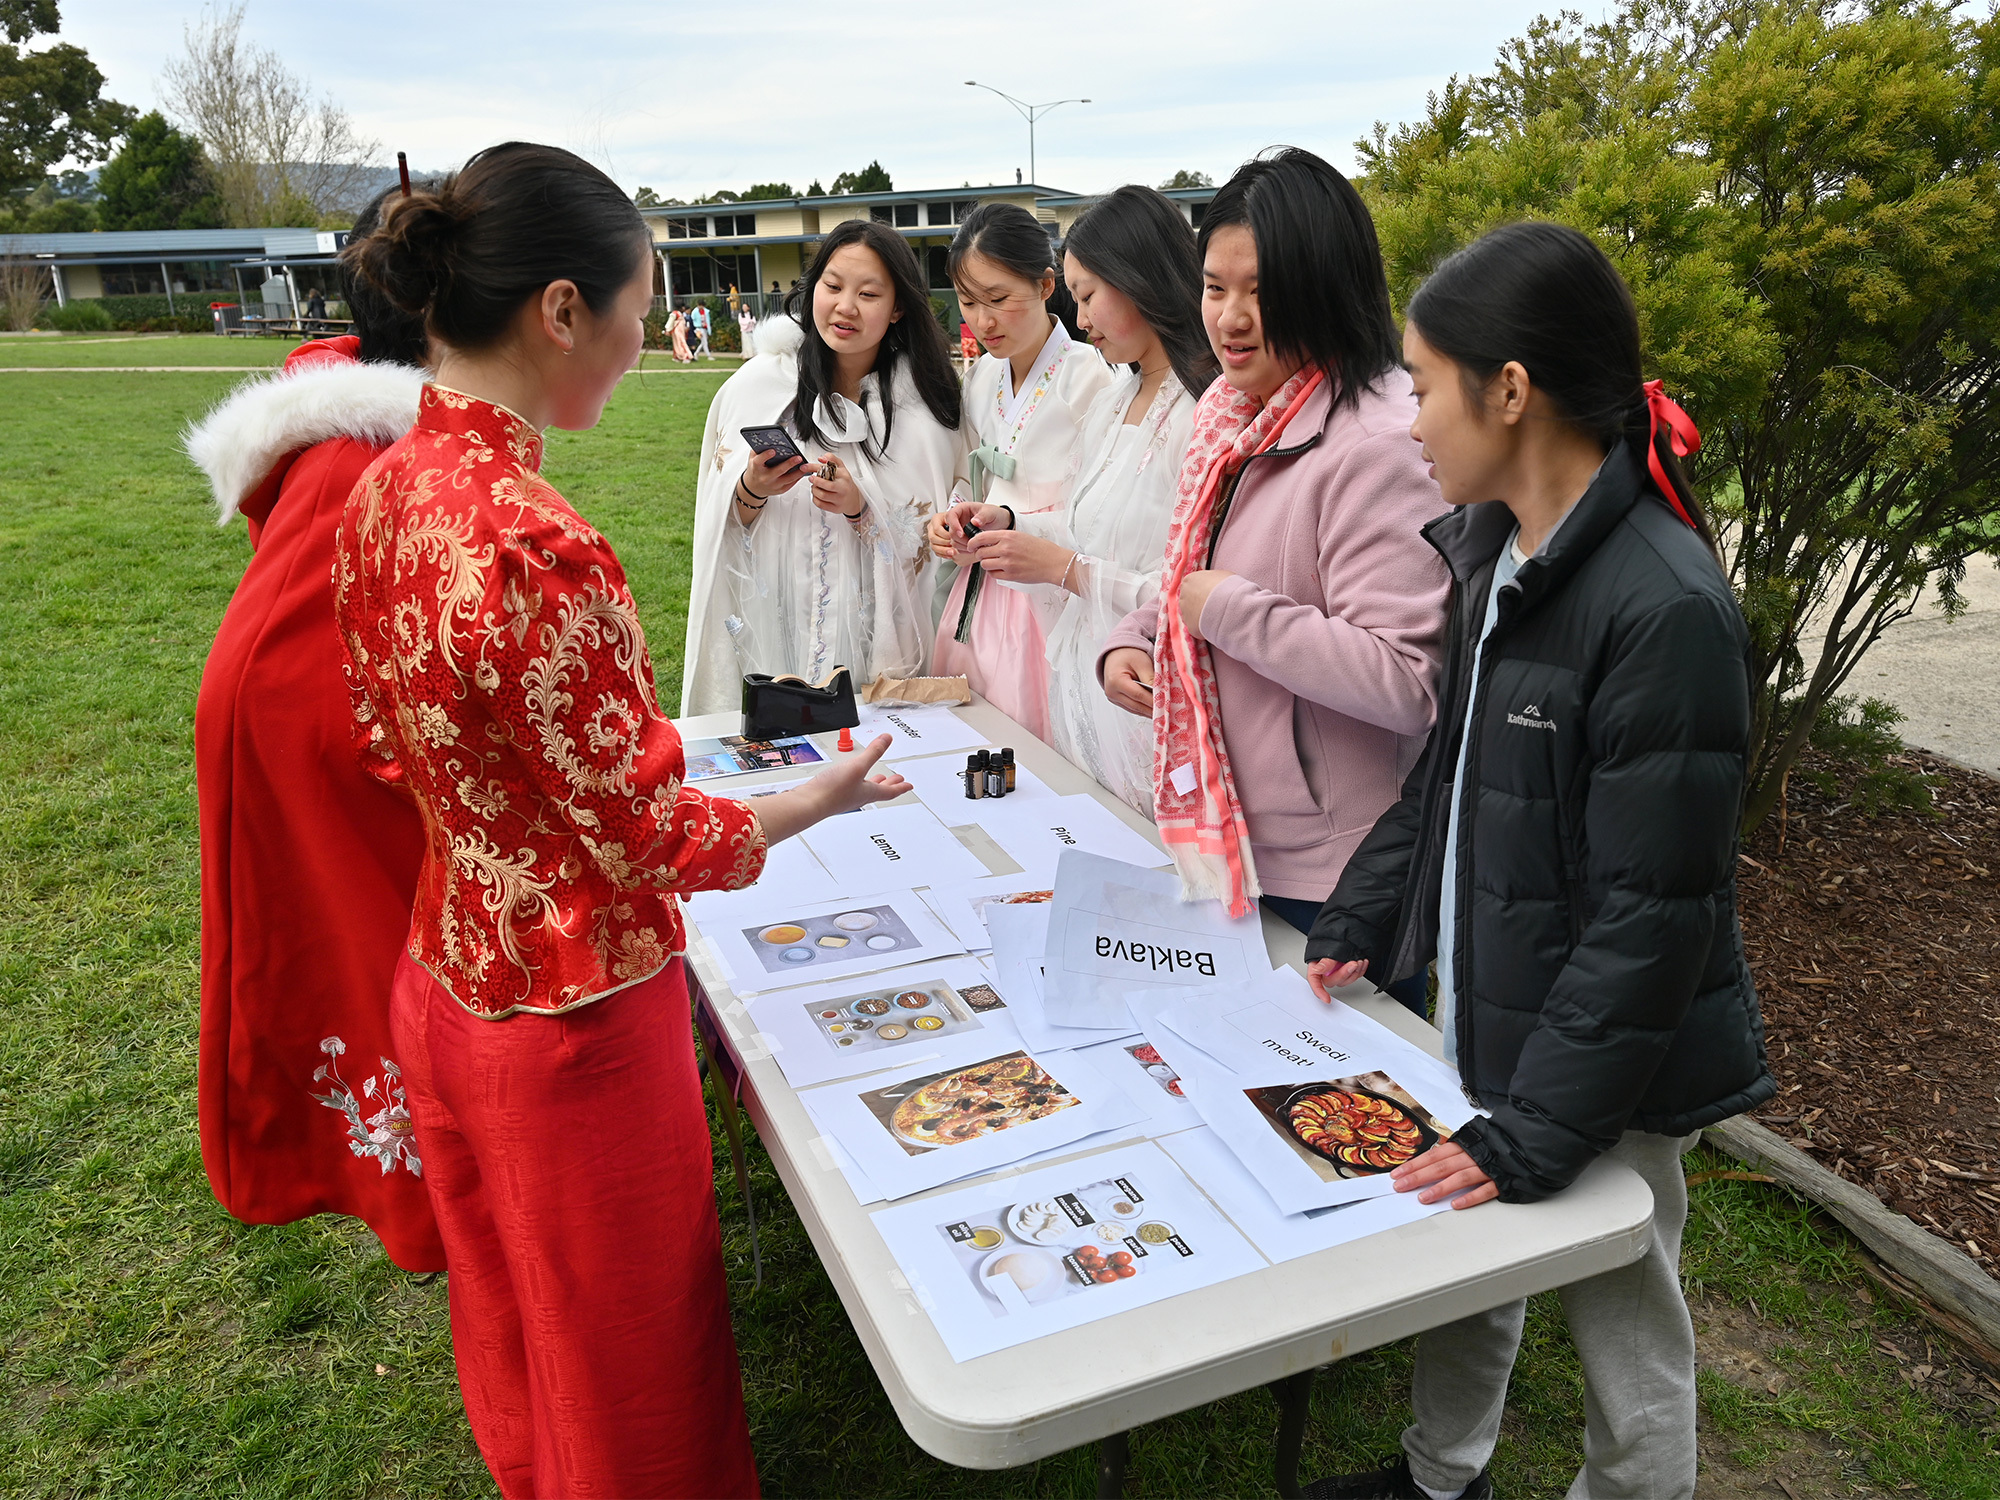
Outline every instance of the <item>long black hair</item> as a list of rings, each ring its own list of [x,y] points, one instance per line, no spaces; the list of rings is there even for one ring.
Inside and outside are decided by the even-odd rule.
[[[637,273],[653,242],[645,223],[631,199],[599,169],[567,150],[511,141],[480,151],[435,189],[390,198],[373,233],[350,240],[342,253],[342,266],[398,310],[424,318],[429,332],[454,349],[471,352],[501,340],[521,304],[555,280],[573,281],[591,311],[602,314]]]
[[[424,315],[399,309],[362,276],[347,273],[343,266],[344,293],[355,332],[360,341],[359,356],[362,361],[422,366],[427,362],[428,348]],[[400,186],[391,186],[366,205],[356,218],[349,241],[365,239],[377,229],[383,211],[391,199],[400,195]]]
[[[1057,258],[1048,227],[1019,205],[991,201],[975,207],[955,232],[947,254],[947,272],[954,285],[962,288],[961,273],[965,259],[975,252],[1025,280],[1038,283],[1044,277],[1053,278],[1054,288],[1045,305],[1074,339],[1082,336],[1076,321],[1076,308],[1055,263]]]
[[[1194,232],[1177,208],[1155,188],[1126,184],[1105,197],[1074,222],[1062,249],[1089,271],[1131,302],[1161,342],[1181,387],[1197,399],[1217,375],[1218,365],[1201,320],[1202,279]]]
[[[814,292],[834,253],[856,243],[875,253],[890,278],[900,316],[890,323],[874,358],[882,402],[882,449],[887,449],[893,418],[893,381],[896,362],[903,362],[922,401],[939,424],[954,430],[960,422],[961,391],[943,329],[932,311],[920,267],[906,240],[888,227],[869,220],[846,220],[823,240],[806,276],[787,298],[786,309],[802,326],[794,423],[808,442],[825,443],[813,422],[818,400],[834,391],[835,355],[818,330],[812,313]]]
[[[1521,363],[1535,387],[1546,393],[1564,418],[1610,450],[1629,442],[1642,469],[1646,470],[1649,444],[1682,507],[1712,551],[1716,550],[1713,533],[1663,430],[1654,437],[1643,383],[1641,343],[1636,304],[1626,283],[1604,252],[1587,236],[1568,226],[1528,220],[1495,229],[1444,260],[1410,300],[1407,319],[1425,341],[1458,365],[1475,399],[1509,361]]]
[[[1334,408],[1358,402],[1359,394],[1400,363],[1401,350],[1373,219],[1350,181],[1320,157],[1297,147],[1280,147],[1242,165],[1216,195],[1205,212],[1198,241],[1203,257],[1216,229],[1247,224],[1256,246],[1259,303],[1264,340],[1275,355],[1321,367],[1337,380]]]

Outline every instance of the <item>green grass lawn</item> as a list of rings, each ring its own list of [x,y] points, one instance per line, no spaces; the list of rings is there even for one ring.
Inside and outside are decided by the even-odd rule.
[[[212,335],[155,335],[101,333],[59,336],[34,335],[0,337],[0,369],[141,366],[183,366],[258,367],[279,365],[293,346],[288,340],[258,337],[219,337]]]
[[[176,451],[179,428],[241,377],[221,373],[5,378],[6,465],[0,472],[0,1493],[23,1496],[454,1496],[492,1493],[465,1427],[452,1372],[442,1280],[424,1284],[393,1269],[363,1229],[330,1218],[279,1228],[237,1225],[210,1198],[198,1156],[194,1101],[199,929],[191,713],[204,653],[247,554],[241,528],[215,528],[203,484]],[[1942,1497],[2000,1493],[1994,1442],[1905,1384],[1871,1347],[1902,1315],[1855,1298],[1860,1278],[1845,1241],[1780,1193],[1739,1182],[1699,1185],[1686,1258],[1691,1285],[1755,1310],[1784,1334],[1789,1386],[1773,1396],[1703,1377],[1705,1412],[1723,1442],[1753,1455],[1834,1433],[1873,1482]],[[753,1292],[740,1201],[725,1167],[719,1181],[754,1438],[771,1495],[1059,1495],[1091,1492],[1093,1456],[1081,1450],[1005,1474],[955,1471],[904,1438],[767,1159],[753,1151],[767,1280]],[[705,404],[720,376],[628,380],[593,434],[552,434],[546,471],[615,542],[638,593],[666,700],[677,692],[694,454]],[[1269,1494],[1273,1402],[1256,1390],[1134,1434],[1130,1492],[1178,1495]],[[1496,1471],[1508,1496],[1559,1494],[1580,1455],[1579,1375],[1551,1298],[1536,1303]],[[1404,1416],[1408,1346],[1352,1358],[1319,1383],[1305,1471],[1358,1465],[1392,1449]],[[278,355],[277,344],[193,339],[35,346],[35,354],[111,352],[105,363],[191,364],[181,345]],[[25,341],[3,340],[0,363],[20,358]]]

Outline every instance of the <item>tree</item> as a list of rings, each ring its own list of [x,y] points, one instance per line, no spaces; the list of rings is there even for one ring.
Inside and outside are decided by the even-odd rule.
[[[101,170],[98,183],[100,224],[106,229],[190,229],[223,227],[222,205],[214,189],[200,142],[174,128],[158,111],[148,113],[134,125],[119,153]]]
[[[29,53],[20,46],[36,36],[55,35],[60,23],[57,0],[0,0],[0,31],[8,39],[0,44],[0,193],[39,184],[50,167],[67,158],[86,163],[104,159],[114,140],[131,124],[135,111],[101,95],[105,79],[83,49],[60,42]]]
[[[1196,170],[1181,169],[1176,171],[1171,177],[1160,185],[1162,192],[1178,189],[1211,188],[1215,186],[1213,178],[1207,173]]]
[[[666,200],[662,199],[654,190],[646,186],[640,186],[635,194],[634,199],[635,205],[641,208],[663,206]]]
[[[11,201],[0,207],[0,233],[26,233],[41,234],[91,232],[100,227],[97,203],[98,194],[91,174],[72,169],[46,176],[33,189],[11,195]]]
[[[754,184],[743,193],[740,201],[754,201],[788,199],[799,196],[796,191],[789,183],[775,182]]]
[[[825,192],[819,180],[815,178],[810,184],[804,196],[811,197],[818,197],[825,196]]]
[[[1750,630],[1754,744],[1744,826],[1753,827],[1777,805],[1784,777],[1864,652],[1929,589],[1952,611],[1967,562],[2000,548],[2000,18],[1959,19],[1951,6],[1915,0],[1626,0],[1609,21],[1586,27],[1574,13],[1540,21],[1504,49],[1491,76],[1449,83],[1422,120],[1356,143],[1399,306],[1438,259],[1486,229],[1524,216],[1557,219],[1594,235],[1634,287],[1651,376],[1662,377],[1706,433],[1690,474],[1715,518]]]
[[[242,3],[184,28],[184,54],[169,61],[162,75],[162,99],[204,146],[226,218],[236,228],[309,223],[355,211],[371,185],[370,161],[379,151],[379,143],[358,137],[346,112],[325,97],[315,102],[308,86],[273,53],[241,41]]]
[[[872,160],[867,167],[858,172],[843,172],[834,179],[831,189],[833,195],[873,192],[886,192],[894,190],[889,173],[876,161]]]

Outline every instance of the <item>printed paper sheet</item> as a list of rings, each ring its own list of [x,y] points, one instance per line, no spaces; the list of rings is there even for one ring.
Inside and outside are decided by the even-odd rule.
[[[866,889],[889,882],[900,888],[961,882],[987,876],[987,867],[926,806],[910,804],[868,807],[852,815],[825,819],[798,835],[828,869],[853,888]]]
[[[1177,874],[1137,867],[1075,849],[1061,855],[1051,904],[1046,966],[1045,1011],[1052,1024],[1129,1030],[1128,997],[1143,991],[1172,988],[1236,987],[1271,971],[1259,913],[1233,920],[1218,901],[1183,902]]]
[[[1179,1167],[1156,1146],[1144,1143],[873,1213],[874,1224],[926,1308],[952,1359],[959,1362],[1152,1304],[1264,1268],[1265,1259],[1205,1198]]]
[[[731,988],[742,996],[962,954],[964,948],[913,891],[902,890],[819,902],[798,902],[774,890],[768,902],[754,905],[730,904],[716,921],[697,916],[700,930],[729,974]]]
[[[978,963],[962,958],[846,978],[836,983],[783,990],[758,996],[746,1005],[753,1024],[795,1090],[834,1080],[905,1067],[936,1057],[944,1046],[962,1046],[972,1037],[976,1046],[1018,1045],[1019,1038],[1000,994]]]

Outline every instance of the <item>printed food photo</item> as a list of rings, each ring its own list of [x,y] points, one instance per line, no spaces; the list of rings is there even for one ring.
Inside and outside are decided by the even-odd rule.
[[[1412,1160],[1450,1135],[1423,1106],[1383,1072],[1325,1081],[1255,1088],[1243,1091],[1261,1116],[1324,1180],[1333,1181],[1380,1174]]]

